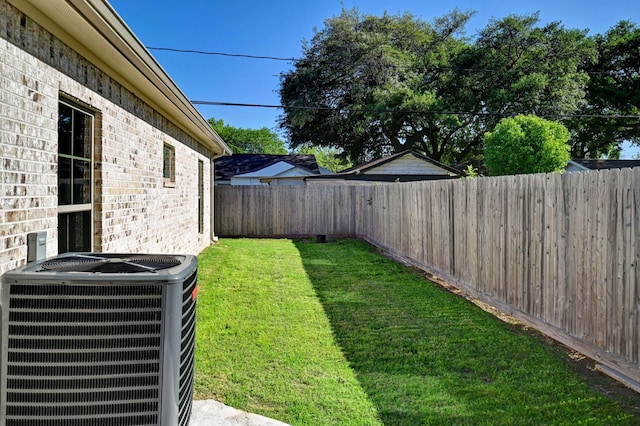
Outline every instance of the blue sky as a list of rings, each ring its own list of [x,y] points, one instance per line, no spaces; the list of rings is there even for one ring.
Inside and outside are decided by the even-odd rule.
[[[167,0],[109,0],[113,7],[145,46],[238,54],[289,58],[302,56],[302,41],[312,39],[315,29],[323,29],[325,19],[338,15],[343,6],[348,9],[356,6],[361,13],[381,15],[386,11],[391,14],[409,12],[426,22],[456,9],[477,11],[466,28],[468,36],[472,36],[487,25],[492,18],[502,18],[511,14],[529,14],[539,11],[541,24],[560,20],[566,28],[589,29],[591,34],[603,33],[623,18],[640,24],[640,0],[603,1],[587,0],[481,0],[438,1],[432,0],[281,0],[276,1],[238,0],[234,1],[184,0],[178,2]],[[279,75],[292,67],[285,61],[180,53],[152,50],[152,54],[187,96],[190,100],[253,104],[279,105]],[[197,108],[206,119],[214,117],[236,127],[276,129],[276,120],[282,110],[271,108],[219,106],[202,106]],[[624,157],[630,157],[640,150],[636,147],[625,150]]]

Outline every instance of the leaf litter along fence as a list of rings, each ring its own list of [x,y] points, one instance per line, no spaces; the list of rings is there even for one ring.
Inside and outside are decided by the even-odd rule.
[[[361,238],[405,261],[425,270],[483,301],[511,315],[597,361],[605,372],[640,392],[640,168],[576,173],[526,175],[490,178],[351,186],[337,184],[296,186],[215,186],[216,233],[221,236],[265,237],[330,235]]]

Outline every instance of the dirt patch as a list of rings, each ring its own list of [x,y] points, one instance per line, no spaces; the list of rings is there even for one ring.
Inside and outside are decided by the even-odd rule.
[[[593,390],[609,398],[617,404],[626,412],[640,418],[640,394],[620,382],[597,370],[595,361],[587,357],[568,348],[562,347],[567,353],[566,362],[571,368],[574,371],[581,376],[585,383]],[[561,345],[553,340],[550,344]],[[547,338],[545,340],[552,340]]]

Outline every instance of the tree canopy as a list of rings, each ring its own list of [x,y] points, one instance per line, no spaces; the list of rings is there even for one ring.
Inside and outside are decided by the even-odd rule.
[[[437,85],[442,83],[446,72],[438,71],[448,66],[450,55],[464,45],[452,35],[462,29],[469,17],[467,13],[455,12],[433,24],[428,24],[416,19],[412,15],[392,16],[386,14],[382,17],[362,16],[355,10],[343,11],[340,16],[327,20],[325,29],[315,34],[311,43],[305,45],[303,58],[296,62],[294,70],[281,76],[280,96],[285,109],[280,124],[286,132],[292,147],[308,144],[342,148],[353,162],[363,162],[402,149],[415,148],[438,159],[442,154],[431,149],[430,139],[423,135],[432,131],[427,125],[431,118],[430,111],[446,108],[437,96]],[[434,65],[430,77],[423,72],[425,65]],[[456,118],[443,116],[445,122]]]
[[[277,133],[265,127],[258,129],[253,129],[239,128],[226,124],[220,119],[211,118],[207,121],[223,140],[227,143],[234,153],[241,154],[286,154],[287,151],[284,143]]]
[[[603,155],[615,158],[619,157],[622,141],[640,143],[640,28],[629,21],[621,21],[603,35],[597,35],[593,37],[598,53],[598,59],[593,63],[585,64],[584,68],[590,78],[587,88],[586,101],[579,110],[580,117],[570,120],[567,125],[572,132],[572,155],[577,158],[598,158]],[[614,118],[610,115],[626,116],[627,118]]]
[[[351,167],[354,165],[342,156],[342,152],[338,149],[329,147],[314,146],[308,145],[304,145],[296,148],[292,153],[301,154],[312,154],[314,155],[319,166],[324,168],[332,172],[336,173]]]
[[[534,116],[519,115],[513,118],[505,118],[500,121],[493,132],[489,132],[485,136],[486,151],[485,156],[486,165],[491,176],[506,175],[555,172],[564,170],[570,157],[568,141],[570,136],[569,132],[565,126],[557,122],[547,120]]]
[[[575,137],[574,154],[598,155],[625,140],[635,141],[639,131],[637,119],[626,123],[612,119],[609,127],[597,128],[604,121],[594,119],[590,124],[575,117],[590,111],[638,113],[638,29],[632,24],[620,24],[604,36],[588,37],[586,30],[565,29],[559,21],[540,26],[538,14],[493,20],[472,40],[464,37],[464,29],[472,13],[456,10],[431,22],[425,22],[409,14],[375,16],[363,15],[353,8],[325,21],[325,26],[303,45],[303,57],[295,62],[292,70],[281,74],[280,98],[285,110],[279,121],[292,147],[311,145],[338,148],[354,162],[361,162],[410,148],[445,163],[482,158],[484,154],[484,136],[503,118],[525,113],[565,121]],[[598,132],[597,141],[589,142],[590,132]],[[627,98],[619,96],[627,89]]]

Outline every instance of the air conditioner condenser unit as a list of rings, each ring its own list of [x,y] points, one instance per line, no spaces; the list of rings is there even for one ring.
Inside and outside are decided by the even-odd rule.
[[[188,425],[192,405],[197,282],[197,257],[188,255],[152,255],[85,253],[68,253],[43,261],[29,264],[4,274],[0,280],[0,426],[67,426],[84,425],[99,426]]]

